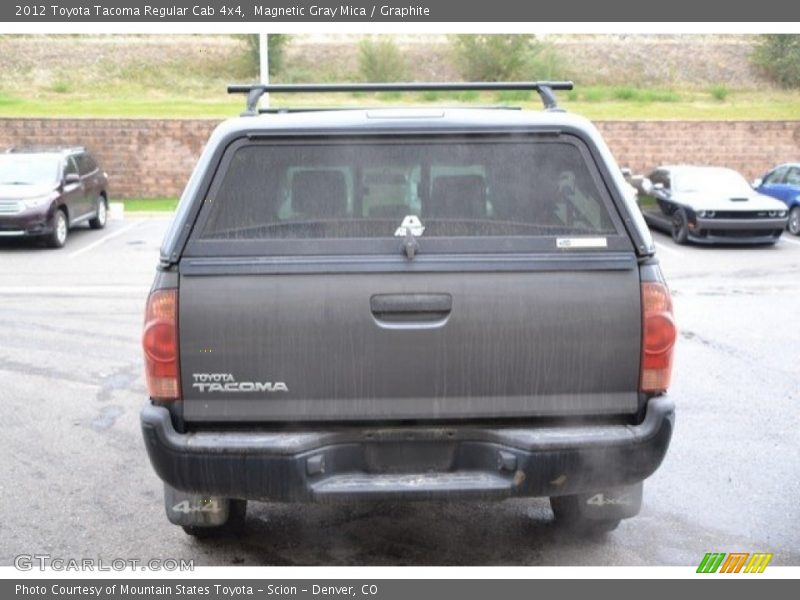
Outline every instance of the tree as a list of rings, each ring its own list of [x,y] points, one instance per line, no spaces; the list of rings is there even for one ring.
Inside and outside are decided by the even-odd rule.
[[[784,87],[795,88],[800,87],[800,35],[794,34],[767,34],[761,36],[760,44],[756,48],[752,57],[753,62],[773,81]]]
[[[537,50],[536,38],[532,35],[508,35],[482,34],[480,35],[455,35],[450,38],[459,72],[465,79],[475,81],[506,81],[525,77],[531,55]]]
[[[384,82],[401,81],[406,78],[408,69],[402,53],[393,40],[388,37],[381,37],[376,40],[365,38],[360,41],[359,48],[359,71],[363,79],[368,82]]]

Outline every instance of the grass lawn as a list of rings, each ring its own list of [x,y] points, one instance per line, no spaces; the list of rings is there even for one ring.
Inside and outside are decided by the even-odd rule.
[[[713,120],[792,120],[800,118],[800,92],[787,90],[751,91],[712,87],[707,90],[680,90],[624,87],[578,87],[571,92],[558,92],[560,104],[572,112],[597,120],[684,119]],[[150,118],[226,118],[237,115],[244,107],[244,95],[229,96],[222,90],[184,95],[171,94],[165,91],[117,90],[107,92],[94,90],[92,94],[47,92],[29,96],[0,92],[0,117],[95,117]],[[276,94],[270,99],[273,107],[319,107],[420,105],[427,106],[511,105],[537,110],[542,107],[536,95],[524,92],[486,93],[469,92],[451,93],[427,92],[404,94],[396,93],[374,94]]]
[[[106,118],[226,118],[237,114],[244,108],[243,98],[230,98],[223,96],[211,100],[162,96],[104,97],[96,95],[92,96],[53,97],[46,95],[28,98],[23,98],[0,94],[0,117],[32,118],[51,117]]]
[[[178,198],[131,198],[121,200],[124,204],[126,212],[171,212],[175,210],[178,202]]]

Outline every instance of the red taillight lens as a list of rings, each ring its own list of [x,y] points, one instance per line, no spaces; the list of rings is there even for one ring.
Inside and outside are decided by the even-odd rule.
[[[163,289],[152,292],[148,298],[143,336],[143,344],[147,385],[150,397],[159,400],[179,400],[180,394],[178,363],[179,357],[177,326],[177,289]]]
[[[656,282],[645,282],[641,284],[642,300],[643,328],[643,343],[640,380],[640,391],[657,393],[666,391],[670,383],[674,345],[677,337],[677,329],[674,321],[670,293],[664,284]]]

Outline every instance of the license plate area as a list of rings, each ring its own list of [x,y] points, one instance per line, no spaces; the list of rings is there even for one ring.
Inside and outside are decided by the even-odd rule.
[[[410,441],[406,442],[382,442],[370,443],[365,446],[364,455],[366,469],[367,473],[410,473],[443,472],[452,469],[455,461],[456,449],[456,444],[452,442]]]

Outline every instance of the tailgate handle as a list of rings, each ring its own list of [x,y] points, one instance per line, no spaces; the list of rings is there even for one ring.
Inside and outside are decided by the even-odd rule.
[[[450,312],[452,308],[452,296],[448,294],[381,294],[371,296],[370,303],[372,312],[376,314],[389,313]]]
[[[440,321],[448,317],[452,309],[452,296],[448,294],[426,294],[383,294],[373,295],[370,299],[370,306],[372,314],[379,322],[394,323],[404,323]]]

